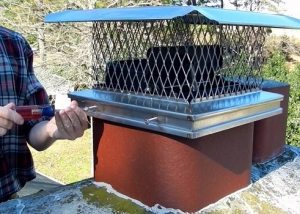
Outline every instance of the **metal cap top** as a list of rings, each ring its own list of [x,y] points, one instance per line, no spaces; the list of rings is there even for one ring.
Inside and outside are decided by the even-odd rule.
[[[143,21],[166,20],[175,19],[181,17],[187,17],[192,15],[203,21],[219,24],[232,25],[237,25],[258,26],[276,28],[281,28],[300,29],[300,20],[289,16],[254,12],[233,10],[196,6],[149,6],[145,7],[135,7],[113,8],[107,8],[84,10],[68,10],[50,14],[45,17],[45,22],[49,23],[58,22],[83,22],[106,21]]]

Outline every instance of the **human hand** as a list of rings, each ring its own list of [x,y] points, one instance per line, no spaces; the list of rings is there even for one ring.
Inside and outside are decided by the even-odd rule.
[[[8,130],[12,129],[15,124],[20,125],[24,124],[24,120],[21,115],[17,113],[14,109],[15,109],[15,105],[14,103],[10,103],[4,106],[0,106],[0,136],[2,136],[6,134]]]
[[[78,103],[76,101],[72,101],[69,107],[66,108],[55,113],[55,117],[52,118],[47,125],[47,130],[50,136],[51,137],[55,139],[63,139],[74,140],[77,138],[82,136],[84,132],[88,127],[88,122],[86,113],[81,109],[78,107]]]

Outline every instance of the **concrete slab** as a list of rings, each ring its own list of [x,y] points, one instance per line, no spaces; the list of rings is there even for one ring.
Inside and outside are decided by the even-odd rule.
[[[195,213],[201,214],[212,213],[210,214],[221,213],[240,213],[251,214],[262,213],[295,214],[299,213],[300,195],[300,148],[286,146],[285,151],[278,157],[266,163],[254,165],[252,169],[252,184],[245,188],[228,196],[213,204]],[[151,207],[147,206],[136,200],[127,197],[117,192],[109,185],[102,183],[95,183],[90,179],[76,183],[44,191],[18,199],[11,200],[0,205],[0,214],[20,213],[24,214],[47,213],[87,213],[94,214],[103,213],[129,213],[181,214],[185,213],[182,211],[163,207],[159,205]]]
[[[35,179],[27,183],[23,189],[19,192],[18,193],[19,197],[22,197],[34,194],[43,191],[48,192],[53,189],[59,187],[63,186],[63,184],[51,178],[41,174],[42,173],[37,173],[37,175]]]

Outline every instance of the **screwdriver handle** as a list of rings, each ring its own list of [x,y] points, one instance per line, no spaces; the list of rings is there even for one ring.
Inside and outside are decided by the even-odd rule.
[[[37,120],[44,116],[53,117],[55,113],[55,111],[54,106],[50,105],[28,105],[26,106],[16,106],[16,112],[20,114],[24,119],[25,120]]]

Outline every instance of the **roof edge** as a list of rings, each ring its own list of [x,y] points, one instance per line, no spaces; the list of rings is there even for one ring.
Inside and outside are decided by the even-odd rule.
[[[277,14],[273,14],[235,10],[208,7],[196,6],[148,6],[146,7],[135,7],[113,8],[106,8],[83,10],[67,10],[49,14],[45,18],[45,23],[68,22],[93,22],[100,21],[105,22],[110,21],[114,22],[115,21],[127,22],[132,21],[145,21],[170,20],[187,16],[192,13],[197,13],[214,23],[228,25],[257,26],[275,28],[300,29],[300,20],[293,17]]]

